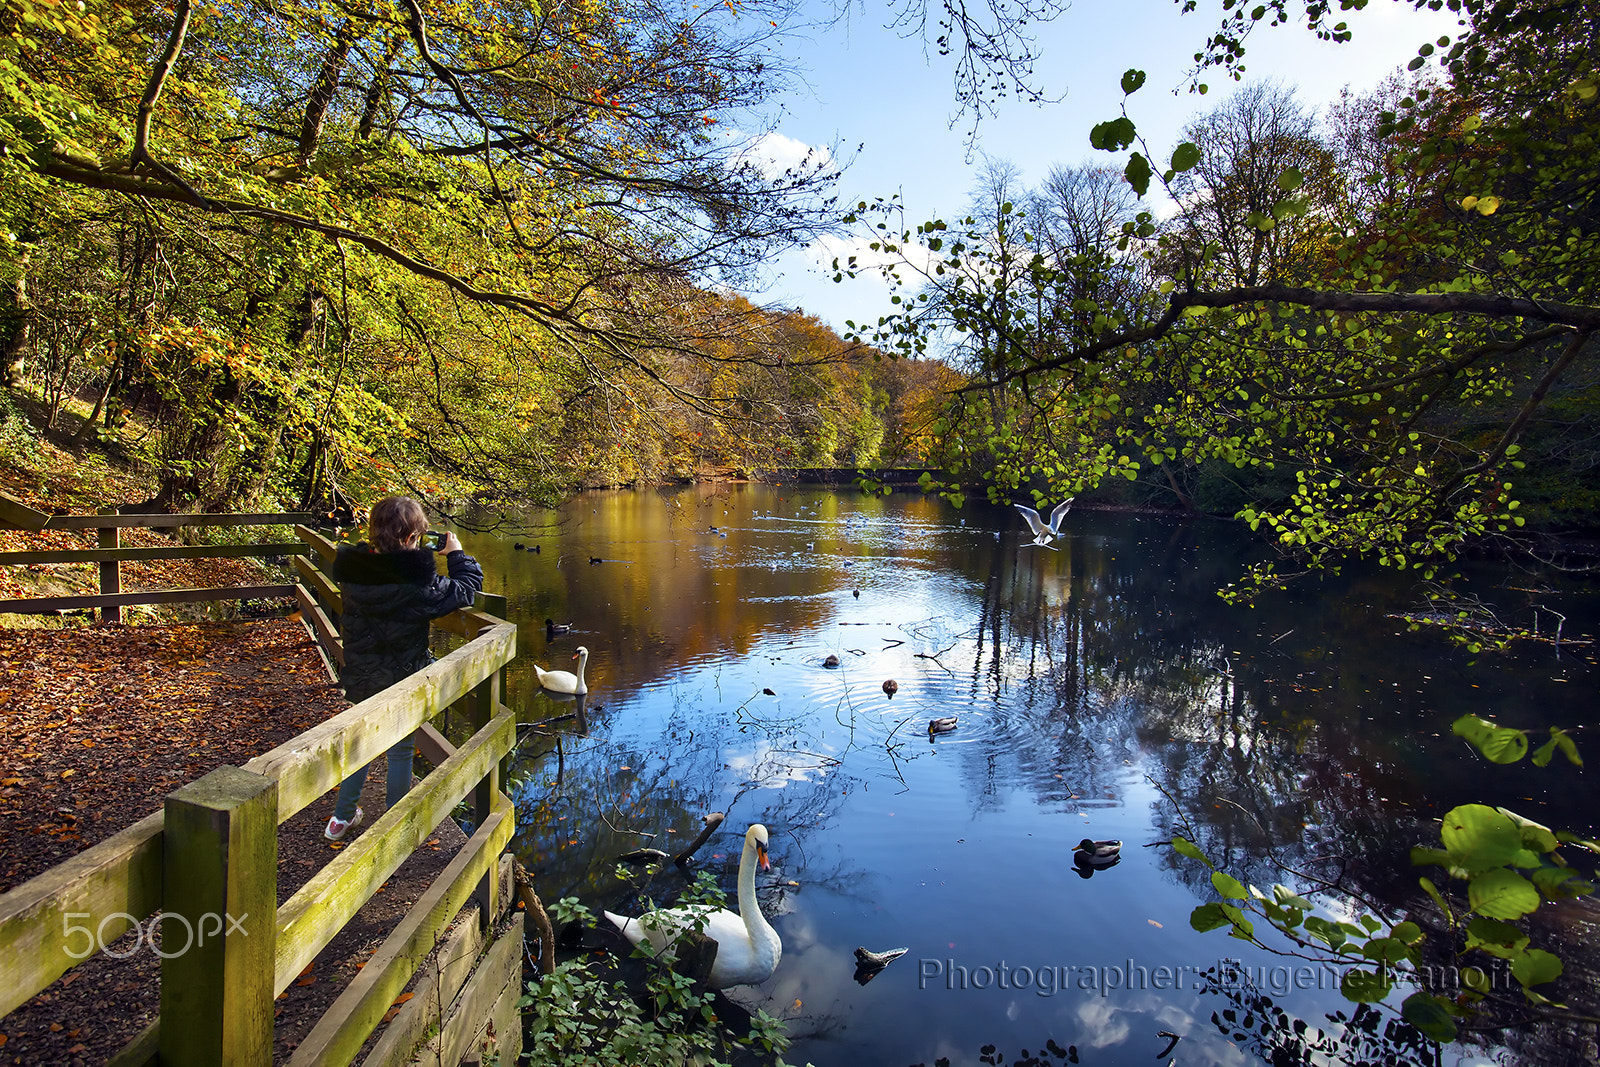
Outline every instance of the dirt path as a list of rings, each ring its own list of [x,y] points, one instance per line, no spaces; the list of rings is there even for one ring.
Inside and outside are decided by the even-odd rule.
[[[75,630],[0,630],[0,892],[10,889],[160,808],[167,793],[223,764],[240,765],[347,707],[299,623],[277,618],[263,622],[91,627]],[[155,1020],[159,1005],[159,957],[132,930],[122,941],[72,971],[0,1022],[0,1064],[100,1064]],[[465,839],[448,819],[278,1001],[275,1027],[277,1058],[283,1060]],[[337,853],[320,835],[332,808],[332,792],[280,827],[278,885],[280,905]],[[369,779],[362,801],[370,825],[384,809],[382,768]]]

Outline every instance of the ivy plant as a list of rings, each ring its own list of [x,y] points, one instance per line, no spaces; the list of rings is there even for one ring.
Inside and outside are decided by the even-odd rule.
[[[527,1048],[532,1062],[553,1067],[675,1067],[687,1063],[726,1067],[733,1056],[770,1058],[775,1067],[784,1067],[781,1055],[789,1045],[782,1022],[761,1011],[752,1013],[749,1030],[739,1033],[716,1014],[715,994],[697,991],[689,979],[664,966],[647,966],[643,991],[633,992],[608,960],[580,956],[558,963],[553,973],[529,984],[519,1006],[531,1017]],[[560,900],[550,909],[555,922],[594,925],[595,915],[572,896]],[[710,876],[698,880],[690,890],[696,902],[720,905],[726,901]],[[635,956],[650,956],[647,943]]]

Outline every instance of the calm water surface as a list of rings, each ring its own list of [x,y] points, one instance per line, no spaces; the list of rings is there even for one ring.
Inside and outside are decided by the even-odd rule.
[[[757,881],[764,908],[784,941],[781,966],[766,984],[732,990],[734,999],[784,1018],[796,1042],[788,1061],[820,1065],[1013,1062],[1025,1051],[1044,1062],[1149,1063],[1179,1035],[1170,1063],[1258,1063],[1267,1039],[1227,1024],[1262,1002],[1204,979],[1223,959],[1237,959],[1276,1006],[1337,1036],[1345,1055],[1407,1054],[1326,1017],[1350,1009],[1329,975],[1188,925],[1189,911],[1214,897],[1205,870],[1154,844],[1182,832],[1248,883],[1307,885],[1275,864],[1334,879],[1400,913],[1419,896],[1406,850],[1432,833],[1425,821],[1466,800],[1502,804],[1554,826],[1594,832],[1593,791],[1573,768],[1492,767],[1448,734],[1451,720],[1471,710],[1514,726],[1573,725],[1592,717],[1594,672],[1587,649],[1469,657],[1386,616],[1412,603],[1392,574],[1353,574],[1235,609],[1215,595],[1258,550],[1234,525],[1076,512],[1058,552],[1028,546],[1017,512],[979,504],[957,511],[934,499],[739,485],[584,495],[559,511],[528,513],[524,526],[463,535],[523,630],[507,699],[530,722],[575,710],[538,689],[526,664],[569,670],[575,647],[589,647],[585,734],[569,719],[559,747],[533,738],[519,766],[517,849],[548,899],[573,894],[593,906],[636,911],[641,893],[667,901],[682,883],[674,873],[619,877],[615,856],[643,845],[674,851],[711,811],[728,810],[728,825],[698,855],[732,893],[742,830],[755,821],[770,827],[773,869]],[[1510,620],[1529,622],[1535,603],[1567,614],[1566,635],[1593,632],[1594,599],[1580,586],[1558,592],[1531,575],[1485,575],[1478,589]],[[1072,846],[1084,836],[1124,841],[1122,863],[1084,878],[1072,865]],[[910,950],[865,986],[853,981],[854,948]],[[1456,1048],[1444,1063],[1517,1059],[1517,1050]],[[957,731],[929,739],[928,720],[954,714]],[[544,619],[573,624],[571,633],[547,638]]]

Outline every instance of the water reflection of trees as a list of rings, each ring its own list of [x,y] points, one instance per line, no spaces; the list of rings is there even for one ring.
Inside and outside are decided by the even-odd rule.
[[[1101,545],[1068,541],[1066,567],[1053,573],[1000,576],[985,586],[984,640],[973,658],[973,677],[1008,677],[1021,694],[1006,705],[1010,720],[969,774],[979,807],[991,796],[998,751],[1022,765],[1012,781],[1030,782],[1041,806],[1102,796],[1113,804],[1122,761],[1136,757],[1162,797],[1153,813],[1158,836],[1189,835],[1212,860],[1248,884],[1286,883],[1326,891],[1335,908],[1354,906],[1395,920],[1409,916],[1450,944],[1409,863],[1409,846],[1435,837],[1437,817],[1455,801],[1422,768],[1442,765],[1447,783],[1473,761],[1445,758],[1422,739],[1422,726],[1438,738],[1440,715],[1397,698],[1425,667],[1396,666],[1394,650],[1369,647],[1396,635],[1374,631],[1373,616],[1344,598],[1289,598],[1259,607],[1255,628],[1229,631],[1203,609],[1237,564],[1224,554],[1203,551],[1174,531],[1154,547],[1147,567],[1113,568]],[[1413,1028],[1368,1007],[1328,1016],[1329,1029],[1318,1030],[1286,1016],[1263,995],[1212,1017],[1224,1033],[1248,1018],[1253,1034],[1232,1036],[1270,1062],[1313,1062],[1324,1056],[1434,1063],[1438,1052]],[[1488,1009],[1481,1021],[1501,1043],[1551,1063],[1594,1045],[1581,1023],[1543,1024],[1536,1030],[1500,1031],[1526,1017],[1513,1006]],[[1573,962],[1562,993],[1591,1014],[1595,1003],[1593,948],[1577,937],[1552,937]],[[1202,899],[1210,897],[1209,870],[1168,853],[1168,872]],[[1372,711],[1400,706],[1401,728],[1371,729]],[[1375,665],[1408,678],[1371,696]],[[1456,780],[1454,789],[1470,796],[1474,787]]]
[[[731,809],[726,829],[696,858],[732,890],[739,852],[727,845],[759,814],[773,830],[779,870],[761,882],[769,910],[814,885],[863,902],[872,898],[872,875],[821,845],[849,793],[934,753],[955,760],[972,806],[984,811],[1021,787],[1044,810],[1075,811],[1127,803],[1130,762],[1146,772],[1163,795],[1153,814],[1158,836],[1173,833],[1181,812],[1202,850],[1250,884],[1321,880],[1369,901],[1388,916],[1420,906],[1408,848],[1433,834],[1432,819],[1465,799],[1512,803],[1527,786],[1485,776],[1447,734],[1451,717],[1537,694],[1528,671],[1464,674],[1423,639],[1398,635],[1382,618],[1392,591],[1366,584],[1354,598],[1335,585],[1265,599],[1250,611],[1228,608],[1214,593],[1238,572],[1248,547],[1204,526],[1124,519],[1087,521],[1054,552],[1020,547],[1015,535],[951,526],[933,504],[858,500],[859,519],[836,500],[731,495],[682,503],[694,519],[645,517],[633,536],[652,565],[608,572],[606,595],[654,605],[648,624],[605,621],[614,691],[647,682],[673,702],[648,736],[613,739],[627,704],[616,702],[594,718],[595,737],[562,739],[560,782],[552,781],[553,741],[531,743],[523,764],[535,772],[519,802],[518,849],[547,891],[610,905],[640,895],[667,900],[682,877],[670,870],[628,881],[616,876],[614,857],[645,844],[673,852],[709,811]],[[840,672],[789,705],[671,688],[694,657],[749,658],[770,635],[834,626],[830,582],[855,580],[845,563],[898,554],[900,567],[950,567],[958,610],[901,626],[906,651],[985,719],[945,741],[925,736],[927,711],[903,685],[900,699],[868,703]],[[677,543],[715,520],[748,526],[751,555],[726,565],[676,568],[674,553],[720,551],[720,545]],[[1169,859],[1169,876],[1208,899],[1207,871]],[[1552,768],[1550,794],[1585,795],[1574,773]],[[784,852],[806,871],[804,887],[784,884]],[[574,587],[539,592],[545,606],[575,595]],[[541,605],[528,609],[535,620],[568,613]],[[799,1024],[823,1034],[828,1020],[805,1018]],[[739,791],[759,785],[760,811]],[[571,533],[570,552],[582,550],[581,528]],[[843,727],[821,745],[821,725]],[[855,631],[834,630],[843,650]]]

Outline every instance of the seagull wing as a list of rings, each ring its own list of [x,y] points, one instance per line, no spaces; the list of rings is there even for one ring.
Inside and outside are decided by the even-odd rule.
[[[1044,536],[1050,533],[1049,529],[1043,524],[1037,511],[1030,507],[1020,504],[1014,504],[1027,522],[1036,538]]]
[[[1059,536],[1061,525],[1075,497],[1069,497],[1055,508],[1051,514],[1050,521],[1050,531]]]

